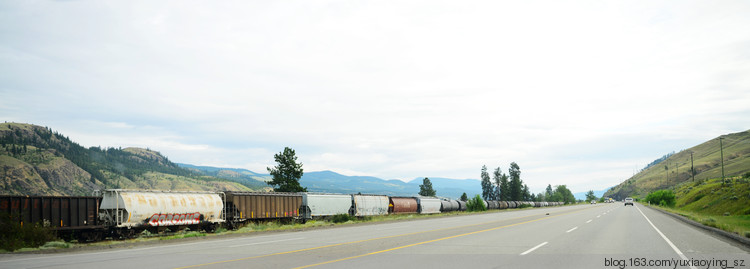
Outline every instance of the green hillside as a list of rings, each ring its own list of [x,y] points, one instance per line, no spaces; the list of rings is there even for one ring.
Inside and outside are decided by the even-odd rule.
[[[720,138],[723,144],[723,151],[724,173],[726,177],[740,176],[750,172],[750,130],[747,131],[724,135],[710,140],[694,147],[675,153],[662,160],[657,161],[647,168],[607,191],[604,195],[620,200],[629,197],[643,197],[650,192],[661,189],[672,189],[681,184],[715,178],[721,178],[722,174]],[[691,152],[693,157],[693,166],[695,171],[694,180],[691,174]]]
[[[733,177],[730,181],[723,184],[720,178],[709,180],[702,180],[694,183],[681,185],[675,190],[676,202],[675,207],[684,210],[709,215],[750,215],[750,176],[746,177]]]
[[[2,180],[0,184],[0,194],[11,195],[90,195],[94,190],[108,188],[151,189],[170,190],[234,190],[249,191],[253,189],[235,181],[210,176],[180,167],[158,152],[137,148],[111,148],[103,149],[98,147],[84,148],[67,137],[48,128],[29,124],[11,123],[1,123],[0,128],[0,174]]]

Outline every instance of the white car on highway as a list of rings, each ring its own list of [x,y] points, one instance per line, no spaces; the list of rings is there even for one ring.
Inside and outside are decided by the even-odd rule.
[[[624,205],[626,206],[629,205],[634,206],[633,202],[633,198],[628,197],[628,199],[627,197],[624,201]]]

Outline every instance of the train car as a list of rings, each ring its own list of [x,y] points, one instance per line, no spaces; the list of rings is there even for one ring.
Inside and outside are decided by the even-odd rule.
[[[335,194],[326,194],[302,193],[302,204],[300,211],[301,218],[305,219],[320,218],[327,217],[339,214],[348,214],[352,204],[351,195]]]
[[[109,189],[104,191],[99,212],[99,219],[103,225],[114,228],[113,233],[122,237],[132,237],[138,230],[147,229],[160,230],[171,227],[178,229],[190,226],[212,231],[220,224],[224,222],[223,215],[224,204],[220,193],[207,192],[137,190]]]
[[[467,206],[465,201],[456,201],[459,203],[459,207],[458,211],[465,211],[467,210]]]
[[[488,206],[487,209],[499,209],[499,205],[498,201],[494,201],[492,200],[487,202]]]
[[[350,210],[350,215],[360,217],[366,216],[383,215],[387,215],[389,207],[389,200],[388,196],[382,195],[369,195],[355,194],[351,195],[352,203],[352,207]]]
[[[451,204],[454,209],[454,211],[456,211],[460,210],[460,208],[459,201],[457,200],[451,200],[453,199],[449,200]]]
[[[243,223],[254,220],[275,219],[284,219],[291,220],[300,218],[300,209],[302,205],[303,196],[299,193],[277,192],[225,192],[226,200],[226,219],[231,228]]]
[[[506,201],[498,201],[499,210],[500,209],[507,209],[508,207],[508,202]]]
[[[443,212],[448,212],[455,211],[459,210],[459,205],[458,201],[454,200],[441,200],[441,207],[440,211]]]
[[[440,200],[441,199],[429,197],[417,197],[417,201],[419,205],[419,209],[418,210],[419,214],[433,214],[440,213],[440,209],[442,204]]]
[[[36,223],[46,227],[50,227],[56,233],[58,237],[67,239],[74,238],[79,238],[85,241],[92,241],[99,240],[103,231],[106,227],[102,225],[97,217],[97,213],[101,202],[101,197],[81,196],[0,196],[0,213],[6,214],[10,221],[20,223],[20,225],[33,225]]]
[[[413,197],[389,197],[389,208],[388,213],[393,214],[416,213],[418,213],[418,208],[419,210],[417,199]]]
[[[516,208],[519,206],[513,201],[507,201],[508,205],[509,205],[508,208]]]

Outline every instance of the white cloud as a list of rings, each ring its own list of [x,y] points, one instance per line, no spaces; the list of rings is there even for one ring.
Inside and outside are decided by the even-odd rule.
[[[610,186],[630,176],[631,167],[725,133],[743,131],[750,125],[750,50],[750,16],[747,2],[616,3],[596,1],[472,2],[411,2],[407,3],[332,1],[323,3],[253,2],[179,4],[144,2],[113,3],[77,2],[4,3],[0,10],[0,109],[8,120],[47,125],[88,146],[141,146],[158,150],[176,161],[202,165],[239,166],[260,172],[273,163],[273,154],[288,146],[295,148],[307,169],[405,179],[431,175],[477,179],[482,164],[506,170],[511,160],[519,163],[529,187],[563,184],[579,186]]]

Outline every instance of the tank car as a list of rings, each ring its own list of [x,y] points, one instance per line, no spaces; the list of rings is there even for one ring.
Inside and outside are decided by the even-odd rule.
[[[305,219],[320,218],[327,217],[339,214],[348,214],[352,204],[352,200],[351,195],[337,194],[302,193],[302,204],[300,211],[301,218]]]
[[[194,227],[212,232],[219,224],[224,222],[223,215],[224,204],[220,193],[210,192],[169,191],[108,189],[104,191],[99,212],[99,219],[103,225],[110,227],[113,235],[123,237],[132,237],[138,232],[144,229],[155,231],[162,231],[166,229],[181,229],[187,227]]]

